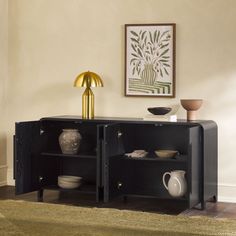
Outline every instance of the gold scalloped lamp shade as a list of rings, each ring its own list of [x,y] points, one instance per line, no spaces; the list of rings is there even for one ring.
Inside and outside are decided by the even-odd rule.
[[[103,87],[103,82],[99,75],[93,72],[88,71],[82,73],[77,76],[74,83],[74,87],[86,87],[86,88],[82,96],[82,118],[85,119],[93,119],[94,117],[94,95],[91,89],[91,87]]]
[[[87,71],[82,73],[77,76],[75,81],[74,84],[75,87],[103,87],[103,82],[99,75],[93,72]]]

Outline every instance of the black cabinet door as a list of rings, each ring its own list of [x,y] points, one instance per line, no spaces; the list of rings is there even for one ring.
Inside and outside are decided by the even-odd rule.
[[[103,167],[102,180],[104,187],[104,201],[107,202],[111,200],[113,198],[121,194],[120,190],[119,189],[119,181],[121,173],[121,159],[124,152],[121,129],[119,124],[112,124],[108,125],[105,125],[103,129],[104,137],[102,146],[103,152],[103,159],[102,163]]]
[[[15,129],[14,146],[14,170],[16,189],[16,194],[21,194],[37,190],[39,189],[39,170],[40,166],[39,162],[40,140],[40,121],[31,121],[29,122],[24,122],[16,123]]]
[[[103,165],[103,151],[104,133],[103,135],[104,130],[104,126],[98,124],[97,127],[97,143],[96,160],[96,201],[98,202],[101,200],[103,200],[103,194],[104,196],[103,189],[103,184],[102,175],[104,166]]]
[[[197,127],[193,127],[189,128],[189,142],[188,159],[187,180],[188,188],[189,204],[189,208],[191,208],[199,203],[200,201],[201,188],[203,187],[201,186],[202,180],[202,168],[201,170],[202,162],[202,155],[201,134],[201,130],[199,126],[195,126]]]

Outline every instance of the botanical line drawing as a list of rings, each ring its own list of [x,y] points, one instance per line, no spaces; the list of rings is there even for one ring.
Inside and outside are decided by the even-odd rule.
[[[132,93],[156,95],[171,95],[173,84],[172,72],[173,70],[173,34],[171,30],[173,28],[157,28],[153,29],[142,27],[134,27],[129,30],[129,45],[127,45],[129,48],[129,55],[126,63],[129,70],[128,83],[128,91]]]
[[[138,34],[134,31],[130,31],[133,36],[131,39],[132,41],[131,46],[134,52],[131,54],[133,57],[130,61],[130,65],[132,65],[133,69],[132,73],[135,74],[135,71],[139,75],[141,74],[141,78],[142,78],[144,83],[153,85],[156,77],[159,76],[163,77],[163,73],[169,74],[168,69],[170,66],[169,59],[171,58],[167,54],[169,50],[170,34],[169,30],[160,33],[160,30],[156,30],[153,34],[149,31],[144,31],[140,30]],[[142,75],[141,73],[141,66],[144,65],[150,73],[143,71]],[[149,40],[147,40],[148,38],[149,36]]]

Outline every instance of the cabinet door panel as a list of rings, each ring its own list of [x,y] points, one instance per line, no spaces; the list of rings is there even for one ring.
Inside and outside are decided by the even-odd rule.
[[[103,200],[104,193],[103,192],[103,178],[102,174],[104,170],[103,159],[103,142],[104,138],[103,129],[103,125],[99,125],[98,123],[97,128],[97,148],[96,157],[97,155],[96,162],[96,190],[97,188],[96,195],[96,201],[98,202],[101,200]]]
[[[119,124],[112,124],[110,125],[105,125],[104,128],[104,140],[102,145],[103,147],[103,167],[104,165],[103,174],[103,178],[102,178],[104,186],[104,201],[106,202],[119,195],[120,193],[118,186],[117,187],[120,177],[120,156],[118,155],[122,155],[124,154],[124,150],[122,138],[122,135]]]
[[[16,123],[15,131],[14,154],[14,163],[16,187],[16,194],[21,194],[33,191],[38,190],[39,186],[39,151],[40,125],[39,121],[31,121],[29,122],[24,122]]]
[[[189,203],[189,208],[191,208],[196,205],[200,202],[200,195],[202,179],[201,169],[202,157],[202,151],[200,135],[200,128],[198,125],[197,127],[193,127],[189,128],[189,139],[188,160],[188,169],[187,173],[188,177],[187,181],[188,183]]]
[[[204,148],[203,155],[203,186],[203,190],[202,197],[205,202],[214,196],[217,200],[217,183],[218,175],[217,171],[218,167],[218,144],[217,125],[213,122],[207,122],[206,124],[202,124],[202,127],[204,131],[203,144]]]

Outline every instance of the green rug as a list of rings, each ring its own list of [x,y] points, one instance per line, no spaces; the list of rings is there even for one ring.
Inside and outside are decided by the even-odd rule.
[[[236,220],[222,219],[213,219],[205,217],[190,217],[163,215],[158,214],[133,211],[104,208],[94,208],[71,206],[53,204],[8,200],[2,200],[0,203],[0,236],[10,235],[43,236],[47,235],[51,236],[55,236],[59,235],[68,236],[130,236],[179,236],[214,235],[229,236],[236,235]]]

